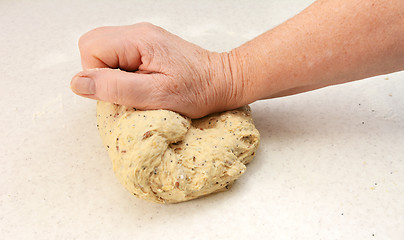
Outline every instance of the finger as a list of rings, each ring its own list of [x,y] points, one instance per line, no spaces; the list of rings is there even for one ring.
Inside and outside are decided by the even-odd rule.
[[[118,69],[111,69],[105,68],[103,69],[98,69],[86,70],[77,74],[71,81],[71,89],[77,94],[81,96],[93,99],[111,102],[126,106],[130,106],[142,109],[158,109],[163,101],[156,90],[157,80],[156,82],[155,74],[142,74],[122,71]]]
[[[79,47],[83,69],[102,68],[119,68],[128,71],[133,71],[137,70],[141,63],[141,58],[136,41],[130,38],[128,34],[126,34],[128,26],[120,26],[118,27],[105,27],[97,28],[83,35],[79,40]]]

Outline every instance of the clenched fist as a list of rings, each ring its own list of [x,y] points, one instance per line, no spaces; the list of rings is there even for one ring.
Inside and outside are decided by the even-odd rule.
[[[228,53],[221,53],[211,52],[184,40],[177,36],[149,23],[140,23],[136,25],[112,27],[103,27],[95,29],[83,35],[79,41],[82,65],[84,70],[74,76],[71,82],[71,88],[78,95],[94,99],[130,106],[141,109],[169,109],[194,118],[202,117],[210,113],[239,107],[247,103],[244,98],[244,87],[242,83],[237,81],[232,70],[232,63]]]

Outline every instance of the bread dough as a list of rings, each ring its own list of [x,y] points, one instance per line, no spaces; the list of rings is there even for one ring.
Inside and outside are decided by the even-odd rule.
[[[245,165],[253,159],[259,143],[259,133],[253,123],[249,106],[217,114],[212,114],[200,119],[192,120],[177,113],[166,110],[156,110],[142,111],[129,107],[98,101],[97,106],[97,125],[104,145],[108,152],[113,164],[113,169],[120,182],[132,193],[140,198],[160,203],[173,203],[185,201],[226,189],[239,177],[247,170]]]

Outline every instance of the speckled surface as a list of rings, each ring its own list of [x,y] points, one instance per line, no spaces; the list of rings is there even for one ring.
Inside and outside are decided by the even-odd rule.
[[[6,0],[0,2],[0,68],[1,72],[0,103],[1,168],[0,173],[0,239],[303,239],[404,239],[404,72],[397,73],[290,97],[252,103],[253,114],[262,139],[256,158],[230,191],[181,204],[161,205],[134,198],[119,184],[113,173],[110,161],[98,135],[95,116],[95,102],[75,96],[69,89],[69,80],[80,68],[77,40],[81,34],[96,26],[129,24],[141,21],[150,21],[210,50],[221,51],[229,50],[258,34],[280,23],[309,5],[312,1],[204,1],[199,4],[192,4],[186,1],[79,1],[16,1]]]

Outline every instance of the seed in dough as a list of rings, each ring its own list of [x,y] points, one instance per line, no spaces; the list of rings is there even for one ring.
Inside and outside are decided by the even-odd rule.
[[[228,189],[234,181],[246,171],[246,164],[252,160],[259,145],[259,133],[253,123],[250,108],[246,106],[238,109],[210,115],[200,119],[190,119],[172,111],[164,110],[154,110],[142,111],[129,107],[98,101],[97,106],[97,121],[100,134],[104,145],[107,150],[112,161],[115,174],[119,180],[127,190],[136,196],[146,200],[161,203],[175,203],[193,199],[216,192]]]

